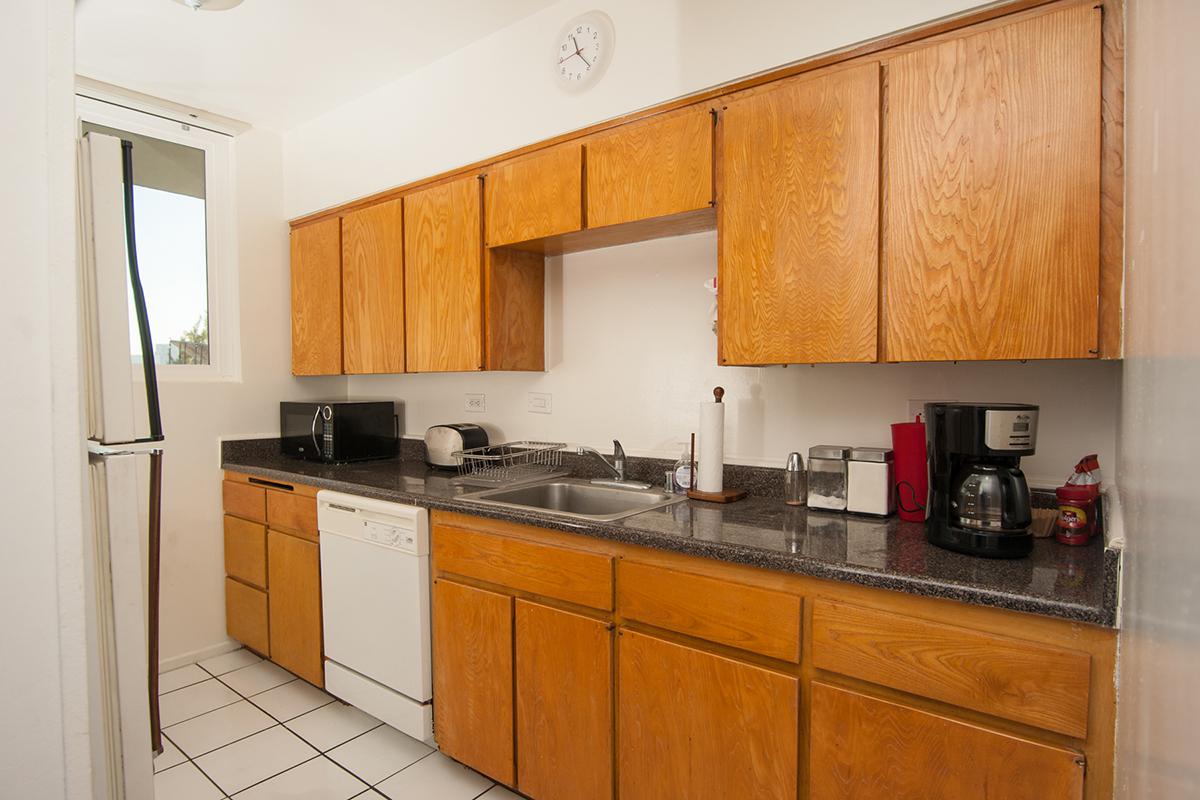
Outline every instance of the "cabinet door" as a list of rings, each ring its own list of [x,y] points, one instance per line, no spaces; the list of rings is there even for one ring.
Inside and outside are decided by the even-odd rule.
[[[344,367],[345,374],[400,373],[405,371],[402,201],[398,199],[381,203],[348,213],[342,218]]]
[[[226,576],[225,583],[226,615],[227,635],[266,657],[270,655],[268,604],[267,593]]]
[[[323,686],[322,632],[319,545],[286,533],[268,530],[268,570],[271,659],[283,667],[317,686]]]
[[[436,742],[444,753],[494,779],[510,785],[514,782],[513,713],[513,601],[510,597],[444,580],[435,580],[433,589],[432,622],[434,723]]]
[[[723,364],[874,362],[877,350],[880,73],[876,62],[820,75],[786,80],[780,86],[731,102],[723,114],[718,216],[719,361]]]
[[[1074,751],[1021,738],[815,681],[812,686],[812,708],[810,738],[810,797],[814,800],[853,800],[866,797],[883,797],[898,800],[961,800],[965,798],[1001,798],[1007,800],[1082,799],[1084,771],[1082,756]]]
[[[319,375],[342,374],[342,317],[341,226],[339,218],[334,217],[292,229],[290,236],[291,270],[292,369],[294,375]]]
[[[519,243],[582,229],[582,146],[578,143],[570,143],[546,149],[536,155],[497,165],[486,174],[485,185],[486,244],[490,247]]]
[[[250,522],[230,515],[224,515],[224,558],[226,575],[262,589],[267,589],[266,542],[266,529],[262,524]]]
[[[900,55],[888,65],[885,296],[886,358],[892,361],[1090,357],[1096,351],[1098,334],[1101,9],[1081,4]]]
[[[483,363],[482,231],[480,217],[480,182],[474,177],[468,177],[411,194],[404,198],[405,289],[407,368],[409,372],[465,371],[482,369]]]
[[[623,126],[587,141],[587,225],[592,228],[670,215],[710,207],[713,197],[713,123],[708,109],[689,109],[683,112]]]
[[[612,724],[612,636],[610,623],[521,600],[516,600],[516,726],[519,790],[532,798],[565,798],[609,800],[613,797]]]
[[[685,797],[691,800],[746,798],[793,800],[797,795],[799,700],[798,678],[634,632],[623,630],[618,639],[618,760],[619,796],[623,799]]]

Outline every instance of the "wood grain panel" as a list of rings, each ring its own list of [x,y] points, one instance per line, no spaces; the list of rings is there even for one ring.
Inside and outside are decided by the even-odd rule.
[[[612,627],[609,623],[517,599],[515,612],[517,777],[519,791],[533,798],[572,798],[576,800],[610,800],[613,796],[613,711],[612,694],[613,668]]]
[[[409,195],[404,198],[405,317],[407,358],[406,367],[409,372],[479,371],[483,365],[483,312],[481,217],[479,180],[467,177]]]
[[[891,361],[986,359],[1076,358],[1095,355],[1098,329],[1100,109],[1100,11],[1090,5],[1077,5],[900,55],[889,62],[885,273],[886,358]]]
[[[267,593],[227,577],[225,581],[226,625],[228,636],[265,656],[270,656],[268,605]]]
[[[1087,735],[1090,656],[1085,653],[827,600],[817,600],[812,611],[813,666],[960,706],[1079,738]]]
[[[793,800],[797,797],[799,698],[799,679],[634,632],[625,630],[618,636],[618,770],[619,796],[624,800],[684,797],[694,800],[741,798]]]
[[[333,217],[292,229],[290,235],[292,348],[292,371],[294,375],[334,375],[342,373],[342,318],[341,227],[339,218]]]
[[[800,662],[801,600],[798,596],[621,559],[618,563],[617,604],[621,616],[670,630],[795,663]]]
[[[396,199],[350,212],[342,218],[343,330],[344,352],[344,370],[345,374],[400,373],[405,371],[402,200]]]
[[[324,686],[323,640],[319,552],[318,544],[289,534],[268,530],[268,578],[269,584],[270,650],[271,659],[289,671],[317,686]]]
[[[511,787],[515,781],[513,731],[513,602],[510,597],[440,579],[434,581],[432,604],[433,685],[435,738],[442,752]]]
[[[1125,21],[1124,0],[1102,0],[1101,148],[1100,213],[1099,357],[1107,359],[1121,358],[1123,354],[1122,311],[1124,276],[1124,171],[1124,29]]]
[[[783,81],[777,88],[730,103],[721,118],[718,222],[719,242],[718,284],[720,364],[859,362],[876,360],[877,336],[880,70],[873,62],[815,77]]]
[[[1006,800],[1066,800],[1083,798],[1084,770],[1079,752],[1028,740],[819,682],[812,683],[809,766],[811,799],[816,800],[861,800],[865,798],[893,798],[897,800],[963,800],[967,798],[1002,798]]]
[[[485,325],[486,337],[485,362],[487,370],[540,371],[545,368],[545,333],[544,328],[545,306],[545,259],[541,254],[507,248],[486,249],[485,260],[485,276],[486,292]]]
[[[588,552],[534,543],[518,539],[481,533],[447,526],[434,525],[432,537],[432,550],[435,568],[439,571],[455,574],[597,609],[609,610],[613,608],[613,563],[610,557]]]
[[[224,511],[229,514],[253,521],[266,522],[266,509],[265,490],[261,488],[235,481],[225,480],[222,485],[223,505]]]
[[[487,171],[485,183],[486,244],[491,247],[522,242],[577,230],[583,227],[582,210],[582,170],[583,148],[579,143],[570,143],[559,147],[550,148],[533,156],[497,164]]]
[[[708,110],[703,107],[620,127],[586,141],[587,226],[593,228],[676,214],[710,206],[713,199],[713,122]]]
[[[266,491],[267,509],[267,522],[271,528],[284,530],[301,536],[315,542],[318,538],[317,505],[315,498],[278,491]]]
[[[266,548],[266,529],[264,525],[244,520],[227,514],[224,518],[224,553],[225,571],[227,575],[262,589],[267,589]]]

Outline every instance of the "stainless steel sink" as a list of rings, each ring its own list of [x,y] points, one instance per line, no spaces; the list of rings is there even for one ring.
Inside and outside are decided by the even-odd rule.
[[[675,504],[685,499],[683,495],[670,494],[663,491],[599,485],[576,479],[562,479],[514,488],[502,488],[462,495],[459,499],[482,504],[534,510],[557,515],[592,521],[611,521],[646,511]]]

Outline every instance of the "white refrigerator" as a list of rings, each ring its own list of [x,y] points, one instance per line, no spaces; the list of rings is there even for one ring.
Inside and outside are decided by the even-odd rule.
[[[88,638],[94,796],[116,800],[151,800],[153,796],[153,753],[161,751],[157,698],[159,551],[161,491],[162,430],[150,329],[137,266],[133,209],[132,144],[95,132],[84,135],[78,143],[78,208],[81,321],[89,479],[87,488],[92,511],[86,575],[89,603]],[[135,365],[130,345],[131,302],[139,333],[142,365]],[[148,488],[141,477],[148,471]]]

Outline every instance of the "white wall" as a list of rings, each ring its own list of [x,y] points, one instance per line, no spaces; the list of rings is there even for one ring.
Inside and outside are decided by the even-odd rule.
[[[4,147],[0,149],[0,210],[5,310],[0,316],[0,418],[4,419],[5,458],[0,461],[0,479],[4,500],[4,553],[0,563],[0,637],[4,641],[3,728],[0,741],[0,795],[31,798],[82,797],[90,794],[90,784],[83,584],[83,478],[86,461],[80,423],[76,313],[73,118],[73,6],[69,0],[22,0],[4,4],[0,14],[0,71],[11,77],[4,94]]]
[[[1045,407],[1038,454],[1025,463],[1031,478],[1056,486],[1082,454],[1099,451],[1103,465],[1114,466],[1119,364],[870,365],[741,369],[715,367],[715,339],[708,328],[710,297],[700,284],[715,272],[715,235],[705,234],[549,259],[548,373],[436,375],[351,378],[348,389],[353,396],[400,397],[406,402],[406,431],[419,435],[429,424],[466,419],[487,420],[506,438],[551,437],[605,447],[618,437],[631,454],[678,457],[676,443],[696,426],[695,405],[721,383],[731,404],[727,457],[733,462],[781,465],[788,451],[820,443],[887,444],[890,422],[905,420],[910,398],[1030,401]],[[600,84],[580,96],[558,90],[548,65],[554,37],[563,21],[593,5],[582,0],[565,0],[480,42],[284,134],[286,212],[293,216],[402,183],[682,94],[970,7],[964,0],[755,3],[751,14],[743,4],[704,0],[650,3],[614,0],[601,6],[613,17],[618,36],[614,62]],[[553,415],[533,415],[524,410],[526,391],[553,393]],[[487,414],[475,416],[462,412],[464,391],[487,394]]]
[[[278,134],[263,130],[252,130],[236,137],[234,149],[242,360],[242,381],[201,383],[160,381],[160,396],[168,445],[164,462],[164,497],[161,618],[161,659],[169,665],[220,648],[227,640],[225,635],[219,439],[232,435],[278,435],[278,400],[345,395],[345,379],[337,378],[297,380],[290,375],[290,293],[288,233],[283,211],[281,143]]]
[[[1200,99],[1194,82],[1200,63],[1195,43],[1200,34],[1200,5],[1169,0],[1139,0],[1128,5],[1126,163],[1127,191],[1127,358],[1122,389],[1120,481],[1129,536],[1125,557],[1118,726],[1117,797],[1133,800],[1200,797],[1200,761],[1197,757],[1197,736],[1200,732],[1200,695],[1196,683],[1200,652],[1200,530],[1196,515],[1196,455],[1200,434],[1195,397],[1200,389],[1200,239],[1200,168],[1195,155],[1195,131],[1200,124]]]
[[[856,0],[850,3],[827,0],[757,0],[752,4],[713,0],[562,0],[497,33],[287,132],[285,139],[287,215],[293,217],[461,165],[681,95],[983,4],[973,0]],[[577,14],[598,7],[610,15],[616,28],[615,57],[602,81],[584,94],[569,94],[556,87],[552,67],[557,51],[556,37],[562,25]]]

